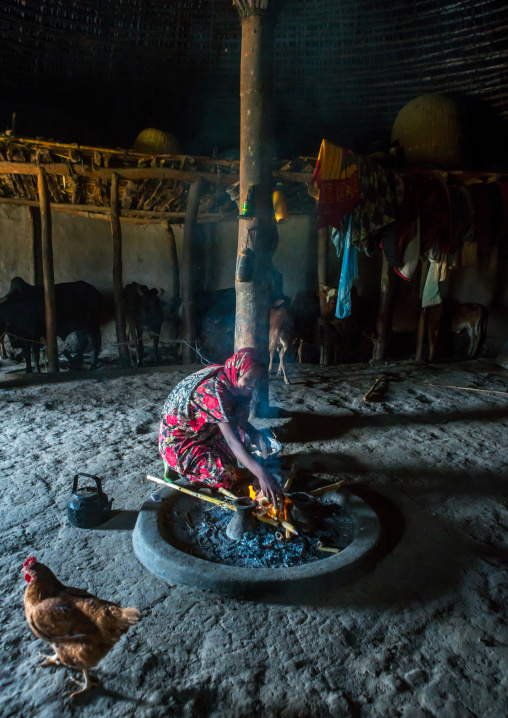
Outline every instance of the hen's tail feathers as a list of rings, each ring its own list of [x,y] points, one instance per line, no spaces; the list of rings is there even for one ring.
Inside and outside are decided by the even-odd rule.
[[[138,609],[133,607],[129,607],[122,609],[122,619],[129,625],[134,625],[139,621],[140,617],[140,613]]]

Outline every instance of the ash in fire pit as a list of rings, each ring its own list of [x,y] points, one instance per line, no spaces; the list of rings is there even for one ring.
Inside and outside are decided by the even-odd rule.
[[[286,543],[284,535],[273,527],[258,521],[256,531],[247,531],[240,540],[232,540],[227,536],[226,529],[232,517],[229,511],[204,504],[186,497],[180,500],[177,506],[170,506],[161,518],[161,533],[164,539],[182,551],[205,560],[231,566],[258,567],[291,567],[328,558],[332,555],[319,549],[320,544],[344,550],[353,540],[355,535],[355,521],[342,506],[325,499],[315,510],[319,515],[311,535],[301,532]]]
[[[274,521],[265,516],[260,520],[256,531],[246,533],[240,540],[230,540],[225,533],[234,511],[226,508],[219,508],[187,494],[181,484],[178,491],[165,485],[157,491],[157,502],[150,497],[142,506],[133,534],[133,544],[136,555],[145,567],[172,585],[177,584],[212,590],[222,595],[265,600],[281,600],[292,603],[306,597],[345,585],[355,579],[370,565],[377,550],[380,533],[379,519],[371,507],[359,497],[346,490],[337,490],[339,483],[313,506],[318,512],[312,532],[306,532],[299,527],[297,536],[292,531],[291,521]],[[287,543],[285,529],[291,534]],[[268,520],[277,525],[261,523]],[[320,550],[318,545],[321,540],[324,545]]]

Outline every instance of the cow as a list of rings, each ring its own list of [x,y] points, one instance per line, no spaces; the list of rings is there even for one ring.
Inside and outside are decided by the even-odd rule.
[[[22,349],[25,360],[27,373],[31,373],[32,369],[31,359],[33,358],[35,370],[40,373],[39,350],[43,344],[46,331],[44,291],[42,287],[30,285],[21,278],[17,277],[12,280],[8,294],[0,300],[0,333],[6,332],[13,347]],[[90,370],[98,367],[98,358],[101,347],[100,319],[101,295],[95,287],[83,281],[76,282],[60,283],[55,285],[56,325],[56,335],[65,340],[70,333],[77,332],[77,352],[74,358],[68,350],[64,352],[72,368],[80,368],[83,362],[83,353],[90,338],[94,354]]]
[[[469,338],[469,347],[466,358],[472,359],[477,357],[485,341],[488,321],[488,308],[483,305],[472,303],[464,303],[456,306],[452,314],[451,327],[451,331],[458,334],[465,329]]]
[[[290,384],[286,373],[284,359],[286,352],[290,350],[296,338],[294,318],[288,310],[288,307],[283,306],[284,300],[279,300],[272,305],[270,312],[269,351],[270,360],[267,373],[272,374],[273,358],[275,351],[279,351],[279,366],[277,374],[282,374],[286,384]]]
[[[375,318],[370,300],[359,296],[355,286],[351,291],[351,315],[341,320],[335,316],[338,296],[338,288],[320,284],[320,288],[317,294],[320,306],[319,332],[320,338],[320,365],[325,366],[341,362],[346,363],[353,361],[367,362],[372,354],[372,343],[374,335]],[[370,315],[374,316],[374,321],[370,321]]]
[[[123,296],[126,322],[128,326],[131,340],[135,342],[138,367],[143,367],[143,357],[144,353],[143,336],[144,331],[148,331],[153,341],[153,354],[154,364],[158,365],[158,347],[162,324],[164,320],[164,312],[160,297],[164,294],[164,290],[150,289],[145,285],[132,282],[124,287]]]
[[[468,345],[465,351],[465,359],[472,359],[477,357],[485,341],[488,318],[488,308],[480,304],[474,303],[461,303],[448,299],[442,304],[426,309],[429,328],[429,342],[430,348],[429,361],[433,360],[437,351],[445,355],[454,349],[450,345],[451,333],[460,334],[465,330],[468,336]]]
[[[320,288],[317,294],[319,301],[320,312],[319,325],[320,365],[325,366],[338,363],[340,346],[343,342],[344,347],[342,353],[342,357],[349,355],[349,343],[350,327],[351,323],[346,320],[340,320],[335,316],[338,293],[338,288],[320,284]]]
[[[285,368],[285,354],[292,349],[294,345],[298,344],[298,359],[301,364],[303,360],[303,354],[305,345],[316,343],[316,332],[320,314],[319,299],[316,293],[310,290],[297,291],[288,305],[286,299],[280,299],[273,303],[270,312],[269,355],[270,353],[269,373],[272,373],[274,351],[279,351],[279,366],[278,373],[283,375],[285,384],[289,384]]]
[[[451,333],[459,334],[464,330],[468,333],[468,346],[465,352],[465,358],[470,359],[477,357],[485,339],[488,317],[488,310],[485,306],[474,303],[466,303],[462,304],[452,299],[445,299],[442,303],[424,308],[424,314],[429,350],[428,362],[433,362],[438,355],[445,356],[451,354],[453,350],[451,339]],[[392,307],[392,333],[408,333],[417,331],[421,312],[421,301],[417,296],[397,297]]]

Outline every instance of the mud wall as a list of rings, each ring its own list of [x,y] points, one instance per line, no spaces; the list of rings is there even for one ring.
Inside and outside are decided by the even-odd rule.
[[[21,276],[27,281],[32,283],[34,279],[34,267],[33,236],[29,210],[25,207],[6,205],[0,205],[0,296],[5,295],[9,288],[11,279],[15,276]]]
[[[112,241],[109,221],[52,212],[55,280],[61,282],[82,279],[90,282],[104,294],[107,304],[112,304]],[[164,290],[166,299],[173,297],[172,272],[167,229],[161,224],[136,224],[122,221],[124,284],[134,281]],[[283,275],[283,291],[288,297],[301,288],[317,288],[317,235],[314,217],[310,215],[292,216],[287,223],[278,226],[279,244],[273,263]],[[32,283],[35,278],[35,267],[32,224],[28,208],[0,204],[0,296],[7,293],[12,276],[20,276]],[[234,287],[234,280],[238,227],[236,220],[199,226],[198,240],[199,246],[196,276],[200,278],[199,290],[206,291]],[[504,307],[508,307],[507,259],[495,256],[480,269],[455,269],[449,274],[448,294],[461,301],[479,302],[489,306],[495,300]],[[378,292],[381,261],[379,256],[370,259],[360,252],[358,290],[361,295],[376,296]],[[340,274],[340,263],[331,244],[329,252],[328,283],[337,287]],[[106,313],[104,329],[104,342],[114,341],[114,328]],[[183,225],[173,225],[178,254],[182,255]],[[414,288],[408,282],[406,292]]]

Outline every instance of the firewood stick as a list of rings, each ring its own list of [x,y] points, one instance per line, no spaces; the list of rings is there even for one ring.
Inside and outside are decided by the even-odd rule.
[[[316,547],[320,551],[332,553],[336,554],[341,552],[343,550],[335,547],[331,547],[325,546],[321,544],[317,544]]]
[[[228,497],[235,500],[239,498],[238,496],[223,487],[219,487],[219,492]]]
[[[253,515],[260,521],[269,524],[273,526],[281,526],[289,531],[295,535],[298,535],[298,532],[293,525],[286,521],[282,520],[283,521],[278,521],[274,519],[254,513]]]
[[[508,392],[506,391],[488,390],[476,388],[471,388],[458,386],[448,385],[439,385],[428,383],[416,385],[419,386],[428,386],[442,388],[456,389],[470,391],[475,391],[485,393],[492,393],[501,394],[508,397]]]
[[[309,492],[309,495],[318,496],[323,493],[333,490],[337,489],[347,484],[347,481],[339,481],[339,482],[328,485],[323,486],[313,490]]]
[[[206,501],[230,510],[237,511],[236,507],[229,503],[200,493],[183,487],[174,483],[147,475],[147,479],[166,486],[173,489],[195,497],[201,500]]]
[[[147,479],[200,499],[233,511],[237,510],[235,506],[231,504],[183,487],[158,478],[147,475]],[[260,521],[276,526],[281,525],[296,535],[298,535],[297,530],[289,523],[285,521],[281,521],[279,522],[273,519],[253,513],[253,515]]]
[[[366,394],[364,395],[363,400],[365,402],[369,400],[370,396],[374,393],[378,386],[381,382],[386,380],[386,377],[383,375],[376,379],[374,383]]]
[[[286,481],[283,491],[286,493],[288,492],[292,484],[298,473],[299,468],[297,463],[293,463],[291,467],[290,473]]]
[[[287,522],[288,516],[288,508],[287,508],[289,500],[285,500],[284,507],[284,518]],[[286,542],[290,539],[291,533],[286,527],[285,531],[285,535],[284,538]]]

